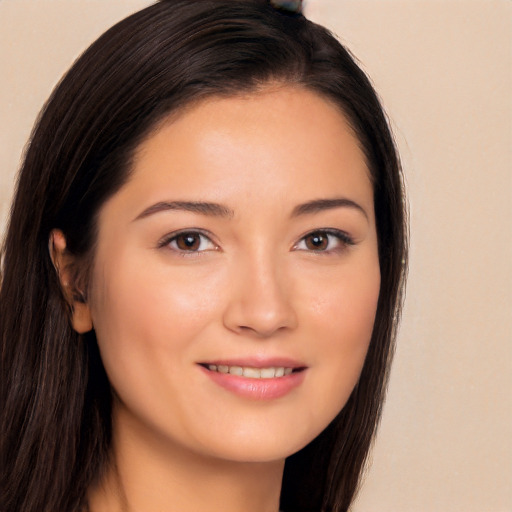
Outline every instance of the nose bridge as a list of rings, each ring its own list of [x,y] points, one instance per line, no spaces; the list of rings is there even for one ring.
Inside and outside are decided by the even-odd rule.
[[[261,337],[268,337],[278,331],[288,328],[293,328],[296,324],[296,317],[292,302],[291,291],[291,282],[284,266],[283,256],[262,243],[247,251],[237,257],[234,288],[225,316],[225,322],[227,327],[238,332],[248,332]]]

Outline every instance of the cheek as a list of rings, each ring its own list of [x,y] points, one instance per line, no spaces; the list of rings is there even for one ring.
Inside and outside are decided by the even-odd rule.
[[[311,318],[326,335],[323,338],[328,346],[332,344],[334,348],[353,343],[357,345],[364,345],[369,339],[373,328],[380,289],[380,272],[378,258],[371,254],[359,263],[339,268],[334,268],[332,273],[326,273],[319,279],[318,275],[313,279],[306,280],[301,294],[303,298],[303,307],[309,309]]]
[[[333,418],[345,404],[358,380],[367,353],[373,330],[380,288],[380,274],[378,261],[365,267],[364,272],[349,272],[335,280],[329,280],[311,301],[313,305],[311,316],[312,322],[310,335],[315,341],[315,349],[311,359],[324,369],[314,375],[317,380],[315,390],[322,389],[322,396],[329,397],[327,405],[330,410],[330,414]],[[312,332],[316,330],[316,337]]]
[[[115,262],[103,261],[102,267],[95,270],[91,299],[93,322],[104,365],[113,384],[126,380],[129,375],[137,378],[131,380],[136,382],[143,378],[148,382],[147,377],[165,362],[167,372],[173,368],[178,371],[182,362],[189,359],[191,343],[213,320],[219,307],[217,301],[215,273],[202,276],[199,270],[194,277],[188,273],[165,266],[145,265],[144,260],[135,256],[118,254]]]

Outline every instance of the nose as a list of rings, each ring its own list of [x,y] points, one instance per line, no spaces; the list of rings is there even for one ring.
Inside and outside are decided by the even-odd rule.
[[[232,278],[232,292],[224,314],[224,325],[230,330],[239,334],[244,334],[258,338],[268,338],[280,332],[293,329],[297,326],[298,318],[292,301],[293,287],[282,267],[280,268],[272,258],[260,256],[252,259],[248,258],[236,265],[237,269]]]

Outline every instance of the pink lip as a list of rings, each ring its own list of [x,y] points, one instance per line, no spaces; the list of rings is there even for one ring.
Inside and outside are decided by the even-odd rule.
[[[257,368],[280,367],[292,368],[297,369],[301,367],[302,371],[298,371],[282,377],[264,379],[250,378],[221,373],[216,371],[211,371],[199,364],[199,367],[212,381],[221,387],[241,397],[256,400],[270,400],[279,398],[286,395],[296,388],[304,381],[306,366],[290,359],[250,359],[222,360],[208,361],[208,364],[249,367]]]

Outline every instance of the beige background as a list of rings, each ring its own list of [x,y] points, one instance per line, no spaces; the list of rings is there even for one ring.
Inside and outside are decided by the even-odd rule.
[[[512,512],[512,143],[512,2],[508,0],[308,0],[307,14],[330,27],[358,57],[373,79],[392,120],[403,159],[409,193],[411,224],[411,266],[407,300],[385,414],[373,455],[374,462],[353,512]],[[5,223],[16,168],[36,115],[55,83],[76,57],[101,32],[126,14],[151,3],[146,0],[0,0],[0,230]]]

